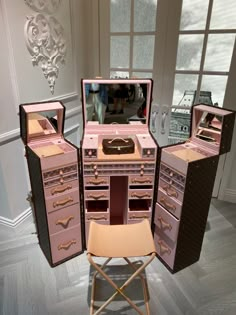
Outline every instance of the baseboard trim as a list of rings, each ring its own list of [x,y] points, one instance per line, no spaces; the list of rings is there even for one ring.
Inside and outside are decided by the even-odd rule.
[[[5,226],[14,228],[21,224],[24,221],[29,217],[32,215],[32,210],[30,207],[27,209],[19,215],[14,219],[12,220],[5,217],[0,216],[0,224],[4,225]]]
[[[230,189],[225,189],[224,194],[223,200],[226,201],[233,203],[236,203],[236,190]]]

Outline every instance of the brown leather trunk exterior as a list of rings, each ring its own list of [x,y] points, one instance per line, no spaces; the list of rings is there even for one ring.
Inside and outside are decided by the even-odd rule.
[[[184,198],[178,236],[174,267],[172,272],[176,272],[190,265],[199,260],[203,240],[206,227],[211,198],[218,164],[219,156],[215,156],[189,163],[188,171],[186,181]]]

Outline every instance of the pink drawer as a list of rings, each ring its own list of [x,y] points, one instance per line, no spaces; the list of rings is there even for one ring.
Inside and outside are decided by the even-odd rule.
[[[151,213],[151,209],[150,207],[148,211],[130,211],[130,209],[128,209],[127,217],[127,221],[129,220],[133,220],[137,221],[138,220],[142,220],[146,218],[150,220],[151,220],[152,212]]]
[[[153,196],[153,190],[151,189],[129,189],[128,196],[129,194],[129,199],[151,199]]]
[[[160,204],[166,209],[173,214],[179,219],[181,215],[181,213],[182,205],[172,198],[171,198],[165,194],[165,193],[160,190],[158,190],[158,195],[157,199]]]
[[[102,177],[98,176],[100,177],[90,176],[85,176],[84,179],[84,186],[89,186],[93,187],[94,185],[94,187],[101,186],[105,186],[109,185],[109,177]]]
[[[157,203],[155,207],[155,215],[154,222],[157,227],[167,236],[175,242],[177,239],[179,227],[179,220],[177,219],[166,210],[160,205]]]
[[[70,182],[60,184],[49,188],[45,188],[45,196],[48,197],[59,196],[64,193],[68,193],[72,190],[78,188],[79,185],[78,180],[73,180],[75,181],[68,181]]]
[[[49,213],[48,214],[48,219],[49,233],[52,234],[62,231],[67,230],[74,226],[78,224],[80,224],[80,205],[78,202],[77,204]]]
[[[82,251],[81,230],[81,228],[80,224],[77,225],[65,231],[54,234],[50,236],[51,245],[52,259],[53,263],[56,263],[62,260]]]
[[[167,183],[164,181],[160,179],[159,180],[159,184],[158,188],[162,190],[166,195],[174,199],[179,201],[181,204],[183,201],[183,196],[184,194],[178,190],[172,185]]]
[[[85,194],[84,197],[86,200],[106,200],[111,198],[109,198],[110,196],[110,191],[108,190],[85,190],[84,193]]]
[[[49,198],[45,200],[46,202],[47,212],[49,212],[57,210],[62,208],[67,207],[74,204],[79,202],[79,190],[77,189],[68,193],[68,192],[65,193],[55,197]]]
[[[137,175],[138,176],[134,175],[130,175],[129,178],[129,185],[152,185],[154,182],[154,176],[148,175],[141,176]]]
[[[87,245],[88,243],[89,229],[91,221],[90,222],[86,222],[85,226],[85,230],[86,244]],[[110,221],[109,220],[105,221],[99,220],[95,220],[96,222],[97,223],[105,225],[109,225],[110,223]]]
[[[108,222],[109,225],[110,221],[110,213],[108,212],[87,212],[87,210],[86,208],[85,219],[86,223],[87,221],[89,222],[93,221],[100,222]]]
[[[176,243],[167,238],[158,228],[159,227],[155,227],[154,237],[154,241],[157,253],[167,264],[171,268],[173,269],[175,257],[176,247]]]
[[[69,160],[69,163],[78,163],[77,150],[77,149],[71,147],[73,151],[69,152],[65,152],[64,154],[60,154],[42,158],[40,159],[41,165],[42,171],[50,169],[60,168],[67,165]]]

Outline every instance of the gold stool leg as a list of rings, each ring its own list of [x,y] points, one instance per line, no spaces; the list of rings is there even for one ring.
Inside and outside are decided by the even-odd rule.
[[[121,294],[126,301],[139,313],[137,314],[143,315],[143,314],[140,310],[123,292],[124,289],[138,276],[140,276],[140,274],[153,259],[155,257],[155,253],[152,253],[151,257],[139,268],[137,269],[131,264],[133,263],[127,261],[129,259],[125,258],[127,262],[132,265],[132,267],[135,271],[131,277],[119,288],[106,273],[102,270],[107,264],[111,259],[111,258],[107,259],[103,265],[104,266],[100,267],[93,261],[90,253],[87,254],[89,262],[94,266],[94,267],[97,271],[94,276],[94,281],[92,291],[92,299],[93,301],[92,308],[90,308],[90,315],[95,315],[100,314],[100,313],[106,306],[110,304],[112,300],[116,297],[117,294]],[[93,313],[94,300],[95,286],[95,278],[97,274],[98,273],[99,273],[114,287],[116,291],[95,313]],[[148,315],[150,314],[149,309],[149,307],[147,307],[148,302],[147,291],[145,291],[145,302],[147,313]]]

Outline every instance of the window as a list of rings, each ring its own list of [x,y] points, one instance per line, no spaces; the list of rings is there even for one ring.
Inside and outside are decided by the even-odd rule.
[[[110,0],[110,77],[114,78],[117,77],[123,78],[134,77],[151,78],[153,72],[154,52],[156,33],[156,22],[157,0]]]
[[[189,131],[183,129],[182,133],[172,128],[178,122],[181,124],[190,125],[189,121],[190,117],[190,109],[193,104],[201,102],[223,107],[224,97],[232,56],[234,46],[236,30],[236,2],[233,0],[183,0],[178,45],[173,97],[172,103],[171,118],[169,137],[169,143],[176,143],[189,137]]]

